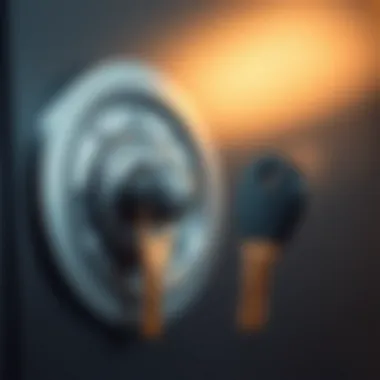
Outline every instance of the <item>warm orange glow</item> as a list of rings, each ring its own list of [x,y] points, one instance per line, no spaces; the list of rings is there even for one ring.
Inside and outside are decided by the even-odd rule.
[[[376,76],[377,81],[377,85],[380,86],[380,48],[379,44],[380,38],[380,0],[370,0],[370,6],[368,10],[370,13],[372,17],[372,22],[374,27],[373,30],[373,38],[375,41],[375,49],[376,49],[375,53],[377,57],[377,65],[376,70],[377,78]]]
[[[354,13],[335,10],[288,7],[267,7],[250,10],[251,7],[198,21],[192,20],[181,32],[159,45],[159,53],[156,58],[157,65],[172,76],[187,90],[216,135],[223,141],[244,140],[257,133],[283,132],[301,125],[304,121],[322,117],[357,100],[372,84],[374,72],[374,49],[367,22]]]
[[[329,158],[322,147],[312,141],[302,141],[302,143],[294,144],[287,146],[283,147],[283,149],[292,160],[294,162],[306,173],[308,177],[308,181],[312,183],[313,185],[320,180],[323,176],[324,171],[328,165],[328,160]]]

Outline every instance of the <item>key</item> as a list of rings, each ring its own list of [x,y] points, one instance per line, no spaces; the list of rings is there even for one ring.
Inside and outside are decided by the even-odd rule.
[[[158,228],[147,221],[143,219],[139,224],[138,237],[140,245],[140,250],[143,280],[142,324],[141,328],[143,336],[149,339],[160,337],[164,327],[163,312],[162,308],[165,288],[165,276],[170,257],[173,248],[174,236],[174,227],[170,225],[164,227]]]
[[[281,257],[286,243],[292,236],[305,209],[307,198],[307,192],[304,178],[292,163],[283,158],[276,155],[266,155],[252,161],[246,168],[238,185],[237,198],[237,220],[239,237],[241,242],[240,249],[240,292],[238,304],[237,320],[238,326],[241,330],[246,332],[263,330],[268,321],[270,297],[273,279],[273,274],[276,264]]]

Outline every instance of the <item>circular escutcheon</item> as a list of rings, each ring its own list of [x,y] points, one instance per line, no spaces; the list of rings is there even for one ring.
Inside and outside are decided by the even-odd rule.
[[[101,202],[95,205],[107,211],[109,191],[122,178],[127,181],[130,174],[140,165],[149,164],[159,166],[160,178],[168,183],[177,197],[192,197],[192,206],[176,223],[176,239],[165,279],[164,314],[168,320],[181,313],[190,305],[204,285],[215,263],[216,243],[219,239],[222,222],[222,202],[219,166],[209,141],[204,134],[204,130],[184,108],[165,80],[154,71],[140,64],[117,60],[101,64],[81,75],[51,101],[42,112],[38,121],[42,135],[38,186],[44,231],[49,243],[52,258],[64,280],[88,309],[99,318],[111,324],[133,324],[138,321],[142,288],[139,267],[134,267],[120,277],[117,273],[109,245],[105,244],[102,231],[92,217],[89,205],[93,196]],[[91,180],[97,172],[101,177],[101,182]],[[126,231],[126,236],[132,236],[131,231]]]

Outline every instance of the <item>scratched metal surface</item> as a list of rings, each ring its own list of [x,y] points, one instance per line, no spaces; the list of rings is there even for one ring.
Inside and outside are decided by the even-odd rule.
[[[380,329],[380,278],[378,274],[380,241],[377,230],[380,220],[380,187],[378,143],[375,138],[378,119],[375,95],[359,106],[334,117],[311,126],[300,133],[274,138],[270,142],[257,140],[249,148],[252,152],[266,144],[290,154],[301,144],[316,150],[326,159],[323,184],[316,182],[308,218],[277,271],[274,299],[274,314],[267,333],[250,339],[239,337],[233,328],[237,277],[237,254],[233,230],[224,239],[221,266],[202,299],[180,322],[169,329],[165,341],[156,344],[115,341],[75,310],[66,299],[57,292],[39,259],[44,247],[35,241],[27,212],[26,177],[29,145],[36,137],[33,121],[41,105],[67,77],[83,66],[109,55],[127,53],[136,56],[172,23],[215,6],[216,2],[159,0],[154,2],[113,0],[93,2],[89,0],[71,1],[13,1],[12,32],[13,94],[18,185],[16,195],[18,202],[18,257],[20,266],[22,353],[23,380],[128,379],[144,380],[155,378],[200,380],[207,379],[340,379],[377,378]],[[237,170],[248,154],[240,147],[218,146],[226,173],[226,187],[231,190]]]

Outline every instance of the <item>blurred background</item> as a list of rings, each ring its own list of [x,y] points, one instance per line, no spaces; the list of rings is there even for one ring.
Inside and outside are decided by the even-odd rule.
[[[380,332],[380,240],[378,229],[380,224],[379,87],[378,52],[380,28],[380,7],[377,1],[280,0],[276,1],[166,0],[65,0],[14,0],[11,4],[10,33],[12,72],[11,76],[16,161],[18,170],[18,246],[22,380],[69,379],[182,379],[257,380],[372,379],[380,378],[379,348]],[[312,198],[307,219],[289,248],[276,274],[272,319],[266,333],[249,338],[236,335],[234,323],[237,286],[237,248],[232,225],[228,235],[222,237],[221,264],[199,303],[180,321],[170,328],[164,341],[156,344],[142,343],[116,345],[76,313],[56,291],[37,259],[43,247],[33,242],[33,231],[27,217],[27,194],[25,190],[28,146],[37,136],[34,122],[38,111],[55,91],[82,68],[115,54],[144,60],[160,70],[178,85],[202,118],[221,157],[227,190],[233,190],[236,174],[249,156],[266,149],[276,150],[292,157],[306,173],[312,189]]]

